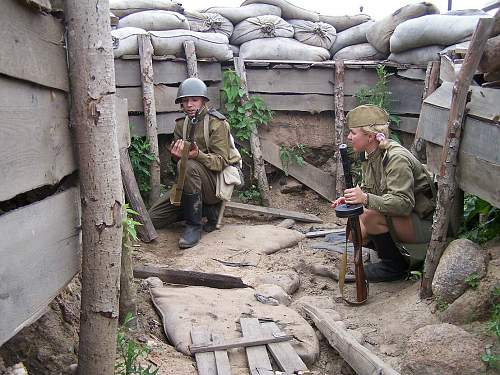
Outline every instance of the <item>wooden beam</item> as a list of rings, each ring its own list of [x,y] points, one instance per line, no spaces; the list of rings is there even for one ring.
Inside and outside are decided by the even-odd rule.
[[[280,209],[268,207],[257,206],[248,204],[233,202],[227,202],[226,207],[227,208],[244,211],[252,213],[257,213],[262,214],[269,215],[282,218],[288,218],[303,222],[322,223],[323,221],[315,215],[301,213],[299,212]]]
[[[297,111],[313,113],[313,114],[328,111],[334,111],[333,95],[315,94],[258,94],[270,109],[276,111]]]
[[[225,350],[230,349],[265,345],[273,343],[278,343],[287,341],[291,340],[293,336],[283,334],[279,334],[273,335],[270,334],[264,337],[254,338],[249,338],[245,337],[231,340],[227,340],[221,344],[214,344],[216,343],[201,345],[192,345],[188,348],[192,354],[199,353],[207,352],[211,352],[219,350]]]
[[[184,114],[180,112],[171,112],[167,113],[157,113],[158,134],[173,134],[175,126],[175,120],[179,118],[184,116]],[[132,136],[144,136],[146,135],[144,115],[140,114],[129,114],[130,131]]]
[[[216,363],[215,356],[213,352],[209,352],[205,353],[199,353],[195,354],[195,357],[197,365],[197,370],[199,375],[217,375],[217,368]],[[208,327],[202,326],[198,326],[192,328],[190,333],[193,344],[199,345],[206,344],[210,343],[210,336],[208,331]]]
[[[188,77],[191,77],[198,78],[198,72],[197,61],[194,42],[191,40],[188,40],[184,41],[183,46],[186,58],[187,67],[187,71]]]
[[[269,359],[266,347],[264,345],[260,346],[254,346],[246,348],[247,359],[250,370],[250,375],[275,375],[271,363]],[[240,318],[240,322],[242,333],[244,338],[253,338],[260,337],[262,334],[260,324],[257,318]]]
[[[215,350],[214,353],[216,364],[217,371],[217,375],[231,375],[231,370],[227,350]],[[224,344],[224,338],[222,334],[212,333],[212,340],[215,345]]]
[[[343,61],[335,61],[335,68],[334,102],[335,106],[335,144],[336,148],[335,157],[335,196],[329,200],[333,200],[337,197],[343,196],[343,192],[345,185],[343,177],[343,170],[341,156],[340,158],[339,146],[346,142],[344,108],[344,65]]]

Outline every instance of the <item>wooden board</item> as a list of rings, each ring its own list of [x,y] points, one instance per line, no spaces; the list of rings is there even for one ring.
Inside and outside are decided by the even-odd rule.
[[[217,375],[231,375],[231,369],[228,356],[227,350],[218,350],[214,352],[216,364],[217,371]],[[222,334],[212,333],[212,340],[214,344],[223,344],[224,338]]]
[[[195,356],[197,366],[198,374],[201,375],[217,375],[217,369],[215,357],[214,352],[207,352],[203,353],[196,353]],[[198,326],[191,329],[191,337],[193,344],[200,345],[206,344],[210,344],[210,336],[207,327],[202,326]]]
[[[186,62],[180,61],[157,61],[153,60],[154,84],[178,84],[188,77],[187,72]],[[141,86],[140,69],[138,59],[131,60],[115,59],[115,79],[117,87],[126,87]],[[222,72],[220,63],[216,62],[204,62],[198,61],[198,70],[199,78],[204,81],[218,82],[222,80]]]
[[[79,270],[81,253],[79,240],[80,236],[79,195],[77,188],[72,188],[41,201],[0,216],[0,236],[2,240],[0,246],[0,305],[0,346],[15,334],[38,318],[51,301]]]
[[[13,77],[66,91],[69,89],[68,73],[66,62],[66,51],[64,47],[64,27],[61,21],[56,19],[50,15],[35,12],[16,0],[3,0],[0,15],[0,23],[1,27],[0,42],[0,73]]]
[[[301,213],[299,212],[280,209],[268,207],[258,206],[247,204],[235,202],[227,202],[226,208],[244,211],[252,213],[256,213],[268,215],[285,218],[288,218],[303,222],[323,223],[323,221],[318,217],[314,215]]]
[[[119,149],[127,148],[130,147],[131,141],[129,122],[128,113],[128,108],[127,99],[115,95],[115,103],[114,101],[115,109],[115,115],[117,126],[118,137],[118,141]]]
[[[185,115],[181,112],[170,112],[166,113],[157,113],[156,118],[157,118],[158,134],[172,134],[174,130],[175,126],[175,120],[180,117]],[[144,118],[143,114],[129,114],[130,131],[132,136],[145,136]]]
[[[280,111],[299,111],[313,113],[319,113],[325,111],[333,111],[334,107],[333,95],[315,94],[258,94],[271,110]]]
[[[56,184],[65,176],[73,172],[77,168],[73,155],[73,151],[68,122],[69,122],[68,106],[65,93],[57,90],[44,88],[28,82],[8,78],[0,75],[0,201],[7,200],[18,194],[46,185]]]
[[[318,193],[325,198],[331,201],[335,199],[336,192],[335,185],[335,176],[316,167],[306,162],[302,167],[291,162],[288,167],[288,174],[295,178],[302,183]],[[262,152],[264,160],[265,160],[279,169],[284,169],[280,158],[280,154],[279,146],[265,139],[261,139]]]
[[[391,130],[399,131],[411,134],[415,134],[419,119],[416,117],[408,117],[400,116],[400,121],[399,125],[391,125]]]
[[[439,77],[442,82],[455,82],[456,78],[461,67],[461,64],[455,64],[450,57],[446,55],[442,55],[440,61],[440,69],[439,73],[440,77]]]
[[[250,370],[250,375],[274,375],[265,344],[261,346],[247,347],[246,350],[247,357]],[[262,335],[260,324],[257,318],[240,318],[240,323],[242,331],[243,337],[248,338],[256,338]]]

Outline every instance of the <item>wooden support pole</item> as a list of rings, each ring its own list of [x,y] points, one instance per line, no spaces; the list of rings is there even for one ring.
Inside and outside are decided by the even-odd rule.
[[[258,130],[255,126],[250,136],[250,143],[254,166],[254,175],[257,181],[262,200],[263,206],[269,206],[270,202],[270,197],[269,186],[264,166],[264,161],[262,153],[261,144],[258,134]],[[245,92],[247,99],[249,95],[248,90],[244,60],[238,57],[234,57],[234,64],[236,73],[239,77],[241,82],[241,87]]]
[[[160,170],[159,149],[157,135],[157,128],[156,109],[153,78],[153,66],[152,62],[153,50],[150,35],[138,35],[139,50],[140,60],[141,78],[143,94],[144,116],[146,134],[150,147],[150,152],[155,159],[151,161],[150,170],[150,181],[151,189],[149,193],[149,203],[150,205],[160,198]]]
[[[438,179],[438,192],[436,212],[435,211],[431,240],[427,252],[420,290],[420,298],[426,298],[432,296],[432,281],[438,264],[446,245],[448,225],[450,217],[448,209],[454,202],[457,183],[455,177],[462,126],[464,121],[469,88],[485,47],[486,42],[493,26],[493,18],[480,18],[473,36],[462,66],[453,88],[451,105],[449,113],[447,133],[443,147],[440,172]]]
[[[336,183],[335,185],[336,197],[343,196],[343,189],[345,185],[343,179],[343,168],[339,150],[339,146],[345,142],[346,135],[345,134],[344,98],[344,62],[339,60],[335,61],[334,99],[335,107],[335,138],[336,150],[335,154],[336,162],[336,177],[335,175]]]
[[[187,73],[188,77],[198,78],[197,57],[196,58],[195,46],[194,42],[190,40],[183,42],[183,44],[186,58],[187,68]]]

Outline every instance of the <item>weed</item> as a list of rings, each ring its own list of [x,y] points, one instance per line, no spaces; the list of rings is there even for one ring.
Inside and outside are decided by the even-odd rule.
[[[285,146],[281,144],[279,153],[283,168],[284,173],[288,176],[288,170],[290,163],[295,164],[299,166],[303,166],[305,164],[304,155],[306,151],[306,147],[302,144],[297,144],[297,145],[290,147]]]
[[[423,274],[422,271],[414,270],[412,271],[410,271],[410,275],[409,279],[413,281],[416,281],[421,280]]]
[[[131,137],[131,145],[129,149],[129,154],[135,177],[142,197],[144,201],[147,201],[148,194],[151,189],[150,182],[150,165],[155,158],[150,152],[149,142],[146,137]]]
[[[436,307],[438,311],[442,312],[446,310],[448,308],[449,304],[443,299],[441,297],[437,297],[436,300]]]
[[[495,335],[497,340],[497,344],[500,344],[500,303],[495,303],[499,300],[500,294],[500,287],[496,287],[493,293],[493,298],[495,302],[492,306],[490,319],[487,323],[487,328]],[[486,351],[486,353],[481,356],[482,361],[483,361],[491,368],[500,369],[500,354],[493,352],[490,347]]]
[[[138,241],[136,226],[143,225],[139,222],[134,220],[132,216],[139,214],[128,206],[130,205],[127,203],[124,207],[125,212],[122,223],[123,229],[123,242],[124,246],[130,246],[130,241]]]
[[[262,202],[262,198],[259,190],[256,185],[252,184],[247,190],[243,190],[238,193],[239,198],[245,203],[256,203],[260,205]]]
[[[484,243],[499,236],[500,232],[500,209],[494,207],[489,203],[474,195],[466,194],[464,200],[464,221],[460,233],[460,237],[467,238],[474,242],[480,243]]]
[[[473,289],[477,289],[479,285],[480,279],[480,277],[478,273],[475,272],[470,275],[466,277],[464,281],[466,285]]]

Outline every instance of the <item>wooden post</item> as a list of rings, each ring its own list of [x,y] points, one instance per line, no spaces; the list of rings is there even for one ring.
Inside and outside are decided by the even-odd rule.
[[[343,189],[344,185],[343,176],[343,168],[339,150],[339,146],[345,142],[346,135],[345,134],[344,97],[344,62],[338,59],[335,63],[334,97],[335,109],[335,138],[336,150],[335,154],[336,162],[336,177],[335,175],[336,183],[335,185],[336,197],[343,196]]]
[[[187,73],[188,77],[198,78],[197,59],[195,49],[195,45],[193,41],[188,40],[183,43],[186,58],[187,66]]]
[[[262,200],[264,206],[269,206],[270,200],[269,186],[264,166],[264,161],[262,153],[261,144],[258,134],[258,129],[254,127],[250,136],[250,143],[254,166],[254,175],[257,181]],[[234,59],[234,64],[236,73],[239,77],[241,82],[241,88],[245,91],[246,99],[249,96],[246,75],[246,71],[244,61],[242,58],[236,57]]]
[[[149,204],[151,204],[160,198],[160,170],[159,149],[157,135],[157,130],[156,109],[153,78],[153,67],[152,62],[153,48],[151,43],[151,39],[149,35],[137,35],[138,39],[140,60],[141,78],[143,94],[144,113],[144,117],[146,133],[150,147],[150,152],[154,157],[150,166],[150,181],[151,189],[149,195]]]
[[[115,91],[113,50],[110,37],[109,4],[107,0],[97,0],[93,2],[74,0],[66,0],[65,13],[68,48],[68,59],[71,83],[71,121],[76,141],[80,182],[82,225],[82,282],[78,374],[83,375],[113,375],[116,355],[116,331],[118,319],[118,305],[122,235],[122,213],[123,207],[117,132],[114,110],[114,95]]]
[[[480,18],[473,36],[462,66],[454,85],[450,110],[449,112],[447,133],[443,147],[440,172],[438,179],[438,194],[436,211],[434,215],[433,229],[430,243],[428,248],[420,290],[420,298],[426,298],[432,296],[432,281],[438,264],[446,245],[447,231],[450,218],[448,208],[452,206],[457,184],[455,175],[462,127],[464,120],[469,88],[485,47],[486,42],[493,26],[493,18]]]
[[[433,61],[428,63],[425,80],[424,89],[422,97],[422,100],[424,100],[437,89],[439,83],[440,63],[437,61]],[[417,127],[413,143],[411,147],[411,151],[414,156],[421,162],[425,162],[426,158],[425,145],[425,140],[419,137],[419,130],[418,125]]]

